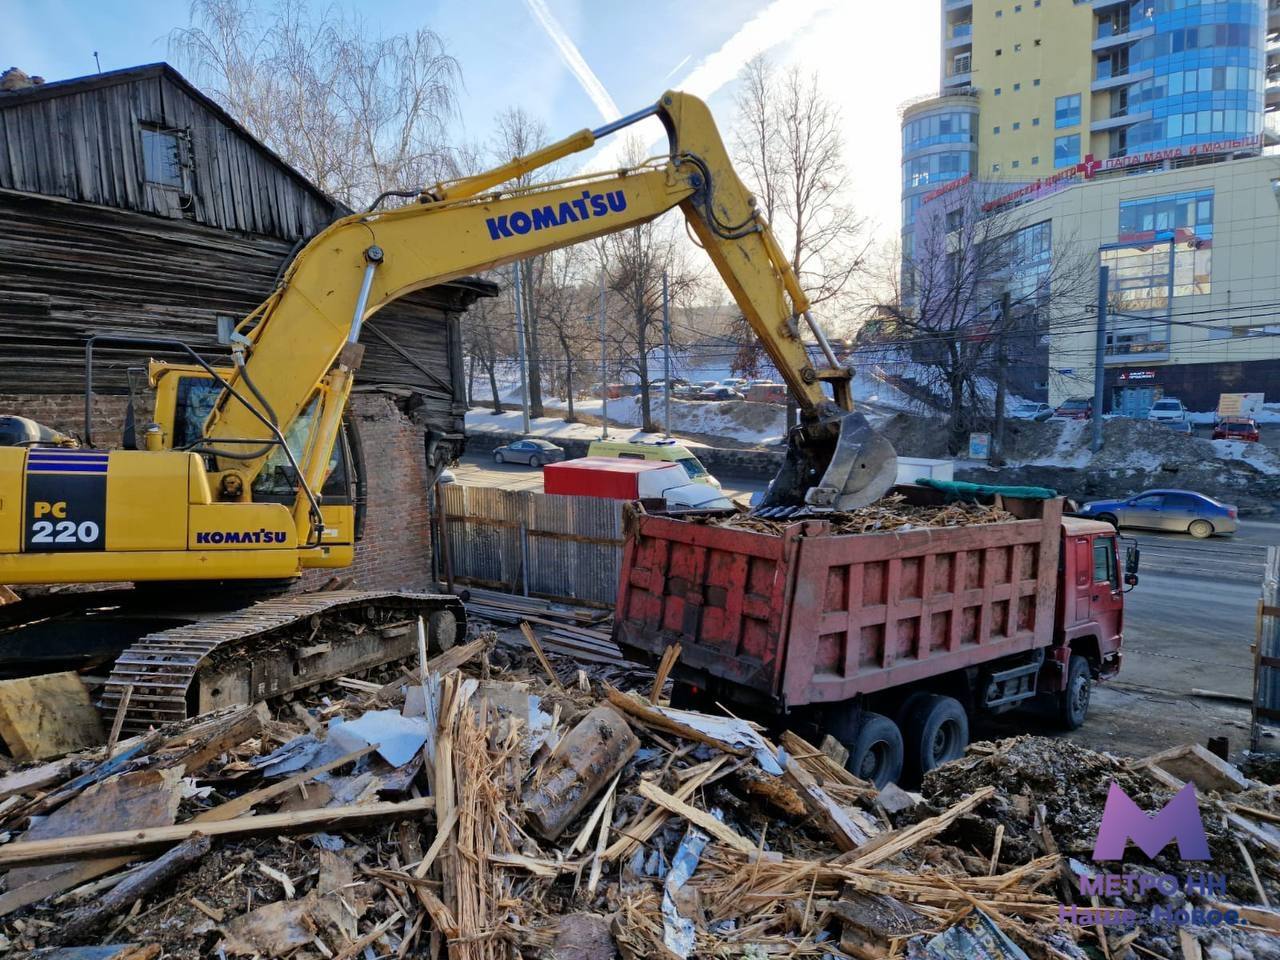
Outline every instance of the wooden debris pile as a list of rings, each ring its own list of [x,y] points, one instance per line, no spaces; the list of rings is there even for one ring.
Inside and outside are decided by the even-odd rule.
[[[818,518],[831,523],[830,533],[834,535],[862,534],[1011,522],[1019,519],[1001,506],[969,503],[956,503],[941,505],[912,505],[900,494],[892,494],[855,511],[825,514]],[[779,536],[796,521],[768,519],[744,513],[724,518],[712,518],[705,521],[709,524]]]
[[[1041,960],[1098,956],[1114,959],[1183,956],[1179,933],[1107,931],[1060,922],[1061,904],[1083,903],[1070,878],[1089,858],[1075,833],[1096,828],[1097,790],[1114,778],[1141,803],[1156,802],[1185,777],[1214,771],[1219,816],[1240,821],[1241,860],[1212,865],[1233,872],[1227,899],[1248,904],[1250,922],[1265,929],[1280,890],[1274,793],[1188,749],[1129,765],[1064,743],[1033,738],[976,746],[967,757],[929,775],[922,796],[867,785],[840,766],[838,744],[818,749],[792,731],[773,737],[744,719],[671,709],[660,677],[636,692],[608,686],[542,646],[531,628],[531,648],[495,645],[492,636],[454,647],[414,670],[337,681],[311,698],[219,713],[93,751],[21,769],[0,778],[0,871],[0,952],[25,957],[55,946],[136,958],[213,956],[348,960],[369,957],[446,957],[450,960],[832,957],[859,958],[979,956]],[[1239,930],[1203,933],[1204,949],[1223,942],[1239,956],[1269,956],[1263,939]],[[1215,857],[1228,855],[1222,829],[1205,813]]]

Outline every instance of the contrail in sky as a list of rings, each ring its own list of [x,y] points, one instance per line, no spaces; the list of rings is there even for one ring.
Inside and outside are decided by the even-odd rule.
[[[577,46],[543,0],[526,0],[527,6],[557,48],[564,63],[576,77],[583,89],[606,121],[618,119],[621,115],[619,108],[583,57]]]
[[[704,58],[675,88],[706,100],[735,79],[747,61],[753,57],[788,41],[819,15],[837,7],[841,0],[773,0],[767,6],[740,27],[721,47]],[[625,135],[616,135],[585,162],[581,172],[611,169],[619,163],[626,143]],[[657,121],[645,120],[637,130],[649,129],[651,138],[647,142],[651,149],[665,142],[665,137],[652,135],[657,129]],[[526,0],[531,6],[535,3],[541,5],[542,0]]]
[[[663,77],[664,81],[676,73],[692,58],[692,54],[688,54],[673,68]]]

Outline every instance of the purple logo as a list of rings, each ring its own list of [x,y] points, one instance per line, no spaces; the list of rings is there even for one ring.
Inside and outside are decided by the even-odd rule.
[[[1114,780],[1110,786],[1093,854],[1094,861],[1122,860],[1126,845],[1130,839],[1149,857],[1153,858],[1172,841],[1176,839],[1181,858],[1185,860],[1210,860],[1211,856],[1197,802],[1194,784],[1188,783],[1153,817],[1147,816]]]

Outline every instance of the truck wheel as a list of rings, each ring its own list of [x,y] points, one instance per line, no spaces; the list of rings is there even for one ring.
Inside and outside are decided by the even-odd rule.
[[[855,738],[850,742],[842,741],[849,750],[849,758],[845,766],[857,776],[872,783],[879,789],[901,777],[903,762],[903,743],[902,736],[896,724],[885,716],[867,711],[862,716],[862,722]]]
[[[1067,730],[1076,730],[1084,724],[1088,714],[1092,684],[1091,671],[1088,659],[1079,655],[1072,655],[1069,664],[1067,689],[1058,694],[1059,701],[1058,712],[1062,725]]]
[[[927,695],[913,700],[901,726],[905,748],[905,773],[909,782],[917,782],[927,772],[947,762],[962,757],[969,742],[968,716],[960,702],[949,696]]]
[[[1213,525],[1208,521],[1201,519],[1197,519],[1189,525],[1188,532],[1194,537],[1198,539],[1202,539],[1210,537],[1214,531]]]

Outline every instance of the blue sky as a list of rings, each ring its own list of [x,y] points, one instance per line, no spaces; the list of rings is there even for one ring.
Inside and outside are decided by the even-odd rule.
[[[602,121],[600,89],[624,114],[648,103],[669,86],[691,90],[707,98],[723,126],[731,122],[734,75],[743,55],[763,49],[781,64],[799,63],[817,72],[828,95],[840,105],[844,117],[854,205],[878,222],[880,238],[896,233],[900,182],[897,109],[901,101],[937,88],[938,0],[901,0],[889,6],[862,0],[651,0],[381,0],[377,4],[343,0],[347,9],[359,12],[374,29],[388,34],[427,25],[439,32],[461,63],[464,81],[459,137],[486,142],[496,113],[518,104],[544,121],[553,137]],[[98,50],[103,70],[168,59],[167,33],[187,22],[187,6],[180,0],[44,0],[36,4],[8,4],[0,37],[0,70],[13,64],[52,81],[94,72],[93,50]],[[559,48],[554,40],[547,19],[561,26]],[[575,49],[587,71],[570,69]]]

